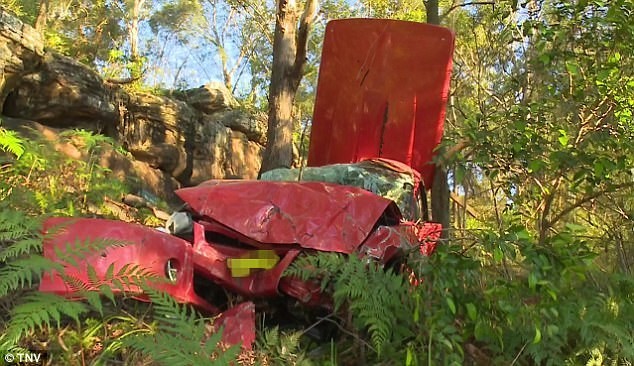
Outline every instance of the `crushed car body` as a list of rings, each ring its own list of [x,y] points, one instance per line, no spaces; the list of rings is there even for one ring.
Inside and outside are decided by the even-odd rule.
[[[288,296],[308,305],[318,306],[327,304],[317,284],[285,275],[285,270],[301,254],[332,252],[361,256],[385,264],[415,250],[429,256],[433,252],[441,227],[426,220],[426,192],[433,178],[432,156],[441,138],[450,76],[454,37],[448,29],[419,23],[372,19],[349,19],[330,22],[327,27],[322,55],[307,167],[300,169],[278,169],[264,173],[261,180],[215,180],[175,191],[185,204],[185,209],[172,215],[164,232],[145,226],[104,219],[72,218],[51,218],[45,224],[44,255],[64,266],[65,270],[46,274],[40,284],[40,290],[80,298],[82,292],[107,286],[111,291],[129,293],[142,300],[147,300],[142,287],[123,277],[133,267],[142,274],[164,279],[151,285],[173,296],[177,301],[193,305],[207,314],[220,314],[215,323],[232,330],[223,333],[223,341],[249,348],[255,339],[255,307],[249,300],[221,313],[222,304],[211,303],[205,295],[197,292],[196,281],[203,281],[248,299]],[[119,244],[69,257],[63,254],[70,244],[91,240],[109,240]]]

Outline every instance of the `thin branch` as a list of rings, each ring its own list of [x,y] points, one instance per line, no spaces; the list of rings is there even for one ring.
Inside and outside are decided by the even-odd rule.
[[[634,186],[634,182],[629,182],[607,188],[603,190],[596,192],[581,199],[574,203],[570,206],[565,209],[558,214],[551,220],[546,223],[546,227],[551,227],[566,215],[575,209],[594,199],[595,199],[605,194],[613,192],[619,189],[628,188]]]
[[[473,2],[468,2],[460,4],[452,5],[447,11],[443,13],[440,17],[441,20],[448,16],[452,11],[461,7],[463,7],[475,5],[495,5],[495,1],[471,1]]]
[[[351,336],[364,345],[376,353],[378,353],[378,352],[374,347],[364,340],[357,335],[348,330],[343,327],[338,323],[332,319],[328,317],[323,317],[325,318],[317,318],[321,321],[326,321],[331,323],[336,326],[339,330]]]

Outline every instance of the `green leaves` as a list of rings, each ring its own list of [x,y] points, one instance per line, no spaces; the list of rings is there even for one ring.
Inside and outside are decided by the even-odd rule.
[[[24,147],[24,143],[22,139],[18,135],[15,131],[11,131],[0,127],[0,150],[11,153],[19,158],[23,155],[25,151]]]
[[[168,365],[200,365],[204,364],[221,365],[228,365],[230,361],[234,360],[239,351],[239,346],[233,346],[223,351],[219,344],[222,334],[222,330],[213,333],[209,337],[205,337],[206,323],[212,321],[201,316],[189,306],[180,304],[167,294],[144,286],[144,291],[148,294],[152,302],[159,324],[159,330],[150,334],[135,334],[125,338],[123,344],[150,357],[159,364]]]
[[[0,338],[0,349],[10,349],[16,346],[19,340],[28,333],[36,329],[44,329],[44,327],[61,327],[62,315],[67,316],[79,323],[79,317],[88,313],[89,308],[80,302],[69,300],[57,295],[46,293],[35,292],[25,295],[21,300],[21,304],[14,307],[11,311],[11,319],[5,332]]]
[[[456,315],[456,306],[454,301],[451,297],[447,297],[446,299],[447,305],[452,314]]]
[[[569,138],[566,131],[562,129],[560,129],[559,131],[560,137],[559,135],[558,140],[561,145],[561,146],[566,147],[568,146]]]
[[[538,326],[535,326],[535,335],[532,342],[534,344],[536,344],[540,342],[542,338],[541,333],[541,332]]]
[[[415,316],[415,311],[411,297],[409,285],[402,274],[383,269],[378,263],[364,261],[355,256],[348,257],[335,253],[319,253],[298,258],[296,262],[292,264],[285,274],[299,277],[303,279],[316,278],[321,279],[322,289],[328,289],[332,291],[336,310],[347,308],[347,312],[351,315],[356,327],[361,330],[368,330],[372,344],[379,358],[389,358],[393,347],[412,334],[412,330],[406,326]]]

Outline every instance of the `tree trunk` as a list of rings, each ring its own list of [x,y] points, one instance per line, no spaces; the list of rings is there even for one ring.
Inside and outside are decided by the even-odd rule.
[[[137,61],[139,58],[139,49],[138,45],[139,31],[139,25],[141,18],[141,10],[145,1],[146,0],[135,0],[133,3],[131,18],[128,33],[129,31],[130,51],[131,61]]]
[[[306,61],[306,51],[308,34],[316,12],[316,0],[307,0],[300,20],[300,13],[295,0],[277,0],[276,21],[273,51],[273,62],[269,95],[269,107],[267,141],[267,145],[259,175],[269,170],[282,167],[291,167],[293,156],[292,142],[293,124],[293,118],[292,111],[296,93],[303,74],[303,68]],[[299,28],[296,27],[299,20]]]
[[[441,237],[444,238],[448,238],[448,229],[450,226],[450,194],[446,171],[441,165],[437,165],[435,169],[434,180],[431,191],[431,198],[432,220],[442,225],[443,231]]]
[[[45,30],[47,24],[48,18],[48,9],[50,4],[50,0],[41,0],[38,9],[38,11],[34,26],[37,31],[41,33]]]
[[[438,25],[440,24],[439,9],[439,5],[438,0],[428,0],[425,4],[426,11],[427,17],[427,23],[431,24]]]
[[[432,220],[441,224],[443,228],[442,238],[448,238],[448,230],[450,226],[450,193],[447,178],[447,171],[440,163],[435,167],[434,181],[432,186],[431,197]],[[440,25],[439,8],[438,0],[429,0],[425,3],[427,15],[427,23],[436,25]]]

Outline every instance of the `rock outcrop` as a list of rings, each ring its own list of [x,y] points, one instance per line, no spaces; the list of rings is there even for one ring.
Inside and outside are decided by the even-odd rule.
[[[4,102],[3,114],[12,117],[34,120],[50,126],[63,128],[72,127],[78,127],[103,131],[117,123],[119,115],[111,98],[111,93],[98,74],[86,66],[70,58],[48,51],[40,60],[39,67],[29,73],[25,73],[16,83],[15,87],[10,90]]]
[[[131,174],[138,183],[138,187],[149,190],[165,199],[173,199],[173,190],[183,185],[193,185],[209,179],[236,178],[256,178],[266,138],[266,123],[262,116],[255,116],[242,110],[229,90],[219,83],[212,83],[188,91],[179,99],[145,93],[127,93],[118,86],[105,81],[92,69],[65,56],[44,50],[43,39],[39,33],[0,8],[0,115],[11,117],[13,122],[23,120],[33,121],[43,128],[81,128],[105,134],[118,140],[131,154],[133,158],[126,157],[113,151],[105,152],[101,159],[101,164],[112,170],[115,177],[130,179]]]
[[[197,88],[190,89],[185,92],[187,103],[196,109],[206,114],[212,114],[219,111],[236,108],[240,105],[229,90],[221,83],[217,82],[213,82]]]
[[[3,75],[0,75],[0,112],[1,114],[7,92],[14,88],[16,82],[20,80],[22,75],[30,72],[38,67],[41,58],[44,54],[43,40],[40,34],[31,27],[25,25],[12,15],[6,12],[0,6],[0,71]]]

